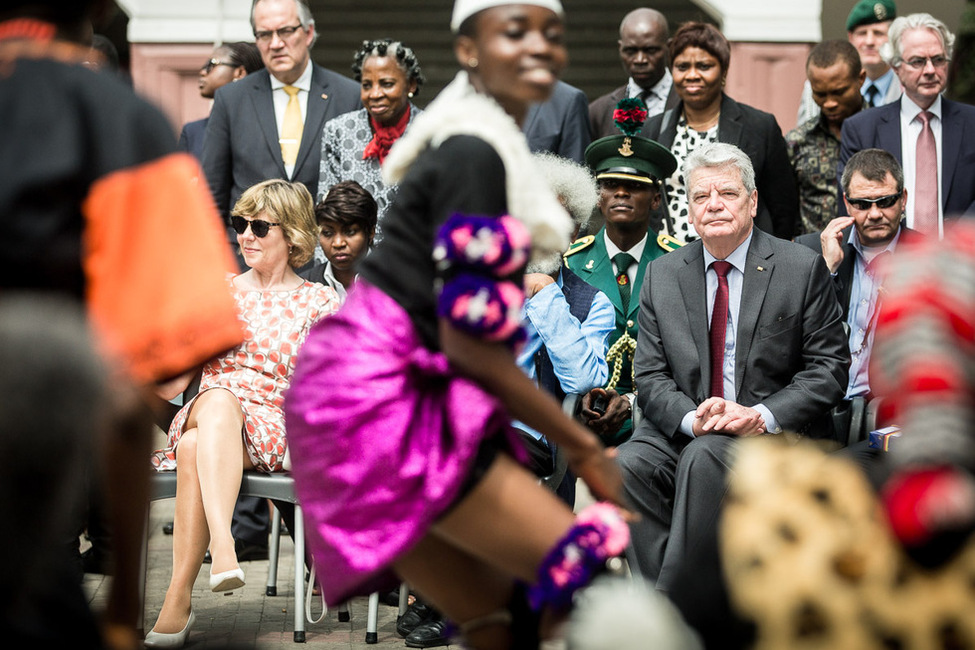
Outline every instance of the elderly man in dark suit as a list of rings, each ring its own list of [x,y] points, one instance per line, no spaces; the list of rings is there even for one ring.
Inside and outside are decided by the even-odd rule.
[[[665,16],[657,10],[646,8],[637,8],[627,14],[620,24],[619,51],[621,62],[629,77],[628,83],[593,101],[589,106],[590,132],[593,140],[617,134],[613,113],[619,101],[625,98],[640,97],[647,106],[649,117],[658,114],[677,105],[678,101],[667,60],[667,42],[669,35],[669,27]]]
[[[903,219],[907,198],[902,168],[892,154],[880,149],[867,149],[853,154],[844,170],[842,184],[845,205],[850,216],[834,218],[821,232],[802,235],[795,240],[822,255],[830,272],[848,330],[848,342],[851,355],[849,382],[844,401],[836,408],[834,422],[841,442],[857,442],[866,436],[867,406],[872,397],[868,374],[868,370],[880,293],[884,278],[884,267],[900,242],[920,236],[917,232],[906,227]]]
[[[314,20],[304,0],[255,0],[252,6],[251,21],[256,41],[266,68],[218,90],[208,123],[203,153],[203,166],[219,211],[225,219],[242,192],[252,185],[270,178],[280,178],[304,183],[314,197],[317,190],[323,125],[329,118],[361,108],[359,84],[310,61],[310,48],[316,37]]]
[[[819,439],[832,437],[831,408],[843,397],[848,378],[849,356],[839,308],[823,258],[804,247],[772,237],[753,226],[758,197],[751,160],[739,148],[722,142],[700,146],[686,161],[691,221],[701,238],[651,262],[640,292],[639,337],[634,361],[638,404],[644,416],[632,438],[618,448],[627,494],[643,518],[632,525],[634,550],[641,573],[664,591],[672,586],[676,568],[714,529],[726,487],[728,459],[739,437],[792,430]]]
[[[903,167],[906,187],[908,191],[907,225],[925,234],[939,236],[943,234],[946,220],[975,212],[975,159],[962,146],[975,137],[975,107],[951,101],[940,96],[946,87],[948,64],[952,55],[954,37],[941,21],[922,13],[897,18],[891,25],[885,54],[903,86],[904,93],[898,101],[851,117],[843,124],[840,160],[836,176],[841,177],[846,163],[855,152],[869,148],[881,148],[893,154]]]

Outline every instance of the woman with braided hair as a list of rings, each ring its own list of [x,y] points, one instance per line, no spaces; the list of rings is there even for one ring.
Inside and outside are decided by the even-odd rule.
[[[394,187],[383,182],[380,168],[391,148],[420,112],[410,100],[417,95],[425,79],[413,50],[399,41],[381,39],[365,41],[355,55],[352,67],[354,77],[360,84],[360,99],[364,108],[338,116],[325,123],[323,137],[317,198],[321,200],[331,187],[338,182],[352,180],[357,182],[375,198],[378,205],[380,224],[393,195]],[[381,224],[376,230],[376,242],[382,238]]]

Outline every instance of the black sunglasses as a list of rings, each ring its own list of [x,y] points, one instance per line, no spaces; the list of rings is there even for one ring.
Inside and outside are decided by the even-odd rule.
[[[257,237],[262,238],[268,235],[270,227],[275,226],[280,226],[280,224],[257,219],[253,220],[248,220],[239,216],[231,216],[231,224],[235,232],[243,236],[249,224],[253,234]]]
[[[858,210],[865,211],[870,210],[871,206],[875,204],[878,208],[883,209],[892,207],[901,197],[901,193],[892,194],[873,199],[856,199],[846,196],[847,200],[851,206]]]
[[[216,67],[219,66],[238,67],[235,63],[221,61],[215,58],[212,58],[205,63],[201,68],[201,70],[208,74]]]

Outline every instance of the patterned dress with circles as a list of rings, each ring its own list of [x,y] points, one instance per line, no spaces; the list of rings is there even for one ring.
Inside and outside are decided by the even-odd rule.
[[[690,223],[686,183],[683,172],[683,166],[689,155],[701,145],[718,141],[718,126],[716,125],[706,132],[700,132],[688,127],[685,116],[681,115],[678,121],[674,142],[671,151],[679,163],[673,175],[665,180],[665,188],[669,218],[667,233],[682,243],[686,243],[700,238]]]
[[[245,338],[241,345],[204,365],[199,393],[215,388],[225,388],[236,396],[244,413],[244,447],[257,470],[267,472],[281,471],[287,445],[284,427],[283,392],[289,385],[298,351],[312,324],[338,310],[341,301],[333,289],[324,285],[307,281],[292,291],[233,290],[234,296]],[[155,452],[150,460],[158,471],[176,470],[176,448],[195,398],[178,412],[169,429],[166,448]]]

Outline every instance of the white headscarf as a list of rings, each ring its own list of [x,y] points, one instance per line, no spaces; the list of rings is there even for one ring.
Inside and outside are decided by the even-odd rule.
[[[520,2],[514,2],[510,0],[455,0],[450,26],[452,32],[456,34],[459,30],[461,24],[468,18],[478,12],[491,7],[516,4],[522,4],[533,5],[547,8],[564,18],[564,12],[560,0],[527,0]]]

